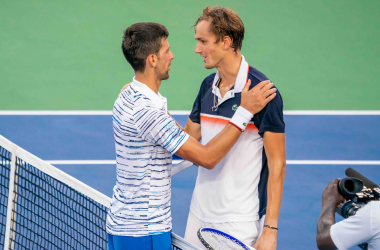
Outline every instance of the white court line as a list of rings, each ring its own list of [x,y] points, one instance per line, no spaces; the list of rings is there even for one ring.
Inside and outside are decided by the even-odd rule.
[[[52,165],[116,165],[116,160],[47,160],[46,162]],[[182,160],[173,160],[172,163],[175,164],[182,162]]]
[[[286,161],[287,165],[380,165],[380,161],[367,161],[363,160],[359,161],[351,160],[288,160]],[[56,165],[116,165],[116,160],[49,160],[45,162],[48,162],[49,164]],[[174,165],[179,163],[183,161],[181,160],[173,160]]]
[[[347,160],[288,160],[285,162],[289,165],[380,165],[380,161],[367,161],[361,160],[363,161]]]
[[[0,115],[112,115],[112,110],[107,111],[91,110],[70,110],[54,111],[44,110],[46,111],[40,110],[36,111],[10,110],[0,110]],[[380,110],[285,110],[283,115],[380,115]],[[173,115],[189,115],[191,111],[185,110],[172,110],[168,112]]]

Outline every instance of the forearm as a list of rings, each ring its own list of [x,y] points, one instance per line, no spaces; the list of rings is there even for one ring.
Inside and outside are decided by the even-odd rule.
[[[275,162],[268,162],[269,166],[269,175],[267,189],[267,203],[266,220],[266,224],[273,227],[278,227],[278,222],[281,204],[283,191],[284,181],[285,178],[286,164],[285,160],[280,160]]]
[[[242,132],[234,126],[229,123],[222,131],[209,142],[204,146],[200,144],[193,137],[189,138],[189,145],[186,145],[186,147],[181,147],[177,154],[179,156],[187,160],[191,161],[195,164],[209,169],[213,169],[228,152],[233,146],[236,142],[240,136]]]
[[[269,132],[265,132],[263,139],[265,151],[267,156],[269,173],[267,188],[267,201],[266,222],[269,226],[276,227],[278,226],[278,221],[282,197],[286,168],[286,160],[285,137],[285,133],[276,133],[267,131]]]
[[[198,123],[193,122],[190,118],[188,118],[187,122],[184,128],[183,129],[185,132],[197,140],[200,141],[201,137],[201,125]]]
[[[327,250],[332,249],[336,249],[336,248],[332,242],[331,236],[330,233],[331,226],[335,224],[335,207],[334,201],[327,201],[322,204],[322,210],[318,219],[317,226],[317,244],[319,249],[325,249]]]

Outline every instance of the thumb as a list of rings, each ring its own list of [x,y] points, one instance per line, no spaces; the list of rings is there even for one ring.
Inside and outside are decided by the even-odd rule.
[[[245,85],[243,89],[243,91],[248,91],[251,84],[251,80],[249,79]]]

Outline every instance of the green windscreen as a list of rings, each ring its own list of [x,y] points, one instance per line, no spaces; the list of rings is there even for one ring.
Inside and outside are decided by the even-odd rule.
[[[110,110],[122,86],[131,81],[134,72],[124,58],[120,48],[123,31],[132,23],[149,21],[163,23],[170,31],[169,42],[176,59],[172,62],[169,80],[162,82],[160,92],[168,98],[168,105],[170,110],[190,110],[203,79],[216,70],[204,70],[202,57],[194,53],[195,44],[193,25],[201,13],[203,8],[216,2],[200,0],[184,1],[115,1],[77,1],[20,0],[0,2],[0,87],[0,110]],[[220,6],[229,7],[237,12],[244,22],[246,31],[242,51],[248,62],[268,76],[281,92],[286,110],[380,110],[380,76],[378,69],[380,62],[380,20],[379,15],[380,1],[337,0],[247,1],[224,1],[217,1]]]

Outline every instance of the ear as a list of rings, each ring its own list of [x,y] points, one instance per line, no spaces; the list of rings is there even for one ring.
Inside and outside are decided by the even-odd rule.
[[[147,66],[156,67],[157,63],[158,60],[157,55],[153,54],[152,54],[148,55],[148,56],[146,60]]]
[[[222,40],[223,42],[223,48],[226,50],[230,48],[232,48],[232,39],[228,36],[224,36]]]

